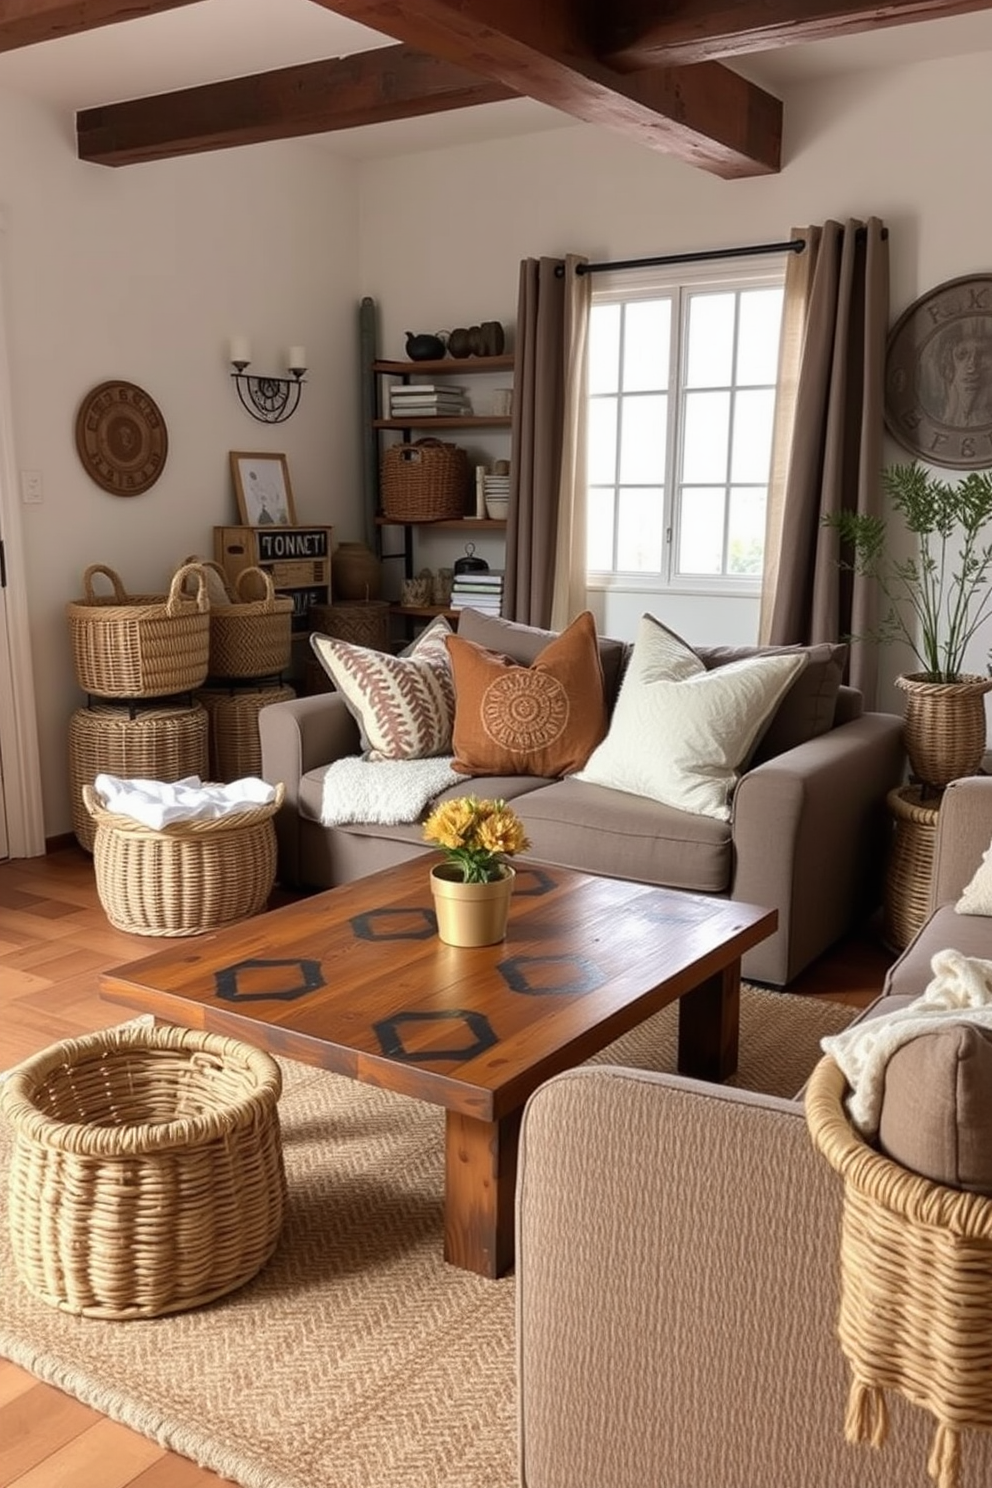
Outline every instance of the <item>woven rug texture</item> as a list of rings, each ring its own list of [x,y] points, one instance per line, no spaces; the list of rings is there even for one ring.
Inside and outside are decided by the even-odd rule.
[[[100,1411],[247,1488],[515,1488],[514,1277],[491,1282],[448,1266],[442,1260],[443,1110],[306,1066],[283,1062],[285,1085],[280,1111],[290,1197],[284,1229],[275,1257],[247,1287],[203,1309],[149,1321],[111,1322],[73,1318],[33,1298],[14,1276],[5,1213],[0,1233],[0,1354]],[[847,1025],[855,1011],[848,1007],[745,987],[742,998],[741,1067],[734,1084],[783,1096],[793,1096],[819,1058],[819,1038]],[[677,1011],[673,1006],[616,1042],[595,1061],[673,1070]],[[0,1172],[6,1180],[11,1135],[0,1127]]]

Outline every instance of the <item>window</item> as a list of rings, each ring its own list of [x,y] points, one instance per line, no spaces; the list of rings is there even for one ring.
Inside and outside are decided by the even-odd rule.
[[[589,333],[588,480],[588,567],[590,574],[687,589],[712,588],[754,590],[760,585],[785,270],[777,259],[754,272],[712,273],[690,279],[683,265],[677,281],[668,270],[595,276]]]

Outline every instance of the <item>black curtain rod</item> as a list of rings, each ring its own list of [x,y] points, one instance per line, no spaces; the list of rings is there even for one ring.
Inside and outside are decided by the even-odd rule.
[[[776,242],[743,247],[716,249],[677,254],[607,262],[580,263],[576,267],[576,274],[581,275],[603,271],[618,271],[646,267],[650,267],[788,252],[801,253],[807,245],[800,238],[781,242]],[[555,274],[560,277],[564,275],[564,265],[557,265]]]

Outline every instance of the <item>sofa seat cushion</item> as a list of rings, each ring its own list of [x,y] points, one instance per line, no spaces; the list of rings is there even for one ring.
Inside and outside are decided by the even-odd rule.
[[[956,913],[952,904],[948,903],[938,908],[923,925],[890,969],[885,984],[885,994],[903,995],[913,998],[920,996],[932,978],[932,958],[936,952],[952,947],[968,957],[989,959],[992,946],[990,939],[990,921],[987,917],[960,915]]]
[[[590,873],[695,892],[720,894],[729,891],[732,867],[732,841],[730,824],[710,817],[687,813],[654,801],[579,780],[573,777],[523,795],[515,806],[532,845],[528,857]]]
[[[459,782],[439,794],[416,822],[385,825],[370,823],[352,823],[326,830],[341,831],[363,836],[375,836],[398,841],[422,843],[430,851],[430,844],[423,843],[422,826],[432,806],[447,799],[454,799],[469,793],[481,798],[510,800],[538,789],[553,782],[539,777],[516,776],[475,778],[468,782]],[[299,812],[302,817],[316,823],[320,823],[325,765],[302,775],[300,785]]]

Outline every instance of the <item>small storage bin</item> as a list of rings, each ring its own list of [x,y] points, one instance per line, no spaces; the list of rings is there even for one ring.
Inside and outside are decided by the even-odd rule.
[[[370,600],[312,605],[309,612],[311,630],[335,638],[371,649],[389,651],[389,621],[390,607],[387,601]]]
[[[88,566],[84,574],[84,597],[66,606],[77,681],[83,692],[103,698],[135,698],[165,696],[191,691],[202,684],[207,674],[210,638],[209,598],[203,568],[187,563],[175,572],[167,595],[128,595],[116,571],[100,564]],[[92,583],[97,574],[103,574],[114,587],[111,595],[98,595]],[[186,584],[193,584],[193,593],[186,592]]]
[[[386,448],[381,459],[380,488],[382,511],[385,518],[402,522],[424,522],[460,518],[465,515],[470,473],[466,450],[430,437],[412,443],[399,443]]]
[[[243,919],[264,910],[274,885],[276,866],[276,840],[273,818],[283,802],[284,786],[277,786],[275,801],[214,819],[177,822],[157,830],[105,809],[91,786],[83,786],[83,801],[96,826],[93,852],[98,895],[107,917],[116,928],[133,934],[174,937],[193,936]]]
[[[286,686],[256,687],[233,687],[201,690],[196,694],[209,718],[209,772],[215,781],[229,782],[249,776],[259,776],[261,772],[261,746],[258,723],[259,714],[264,706],[296,697],[293,688]]]
[[[151,1318],[206,1303],[250,1281],[274,1251],[282,1225],[286,1190],[277,1107],[282,1074],[272,1057],[240,1041],[179,1027],[130,1024],[54,1045],[16,1068],[3,1085],[0,1104],[14,1131],[9,1184],[9,1221],[16,1273],[35,1296],[68,1313],[103,1319]]]

